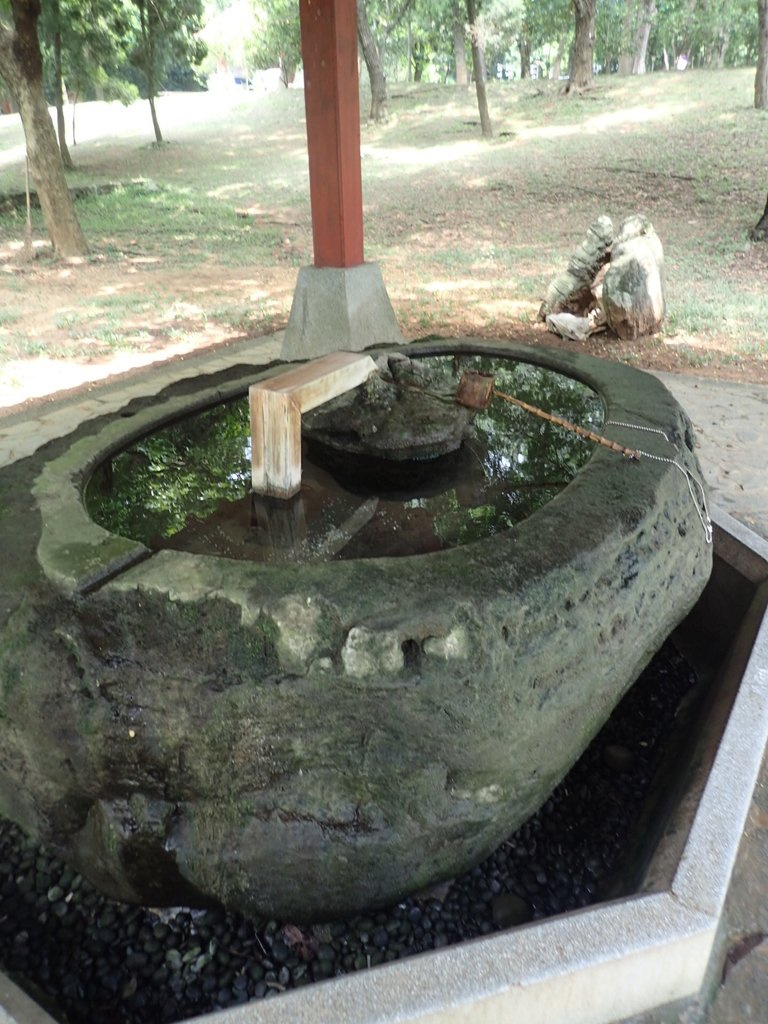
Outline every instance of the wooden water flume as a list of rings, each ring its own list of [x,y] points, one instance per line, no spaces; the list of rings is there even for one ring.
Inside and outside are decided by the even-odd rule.
[[[301,415],[361,384],[377,369],[370,356],[349,352],[335,352],[291,369],[268,380],[252,385],[249,392],[252,445],[252,489],[255,494],[286,499],[293,497],[301,489]]]

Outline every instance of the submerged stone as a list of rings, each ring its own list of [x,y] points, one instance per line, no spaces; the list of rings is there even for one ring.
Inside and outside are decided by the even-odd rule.
[[[472,435],[472,410],[454,401],[460,377],[447,366],[412,360],[400,352],[380,359],[378,369],[365,383],[305,415],[302,427],[303,434],[310,439],[342,452],[400,461],[431,459],[457,450],[465,439]]]

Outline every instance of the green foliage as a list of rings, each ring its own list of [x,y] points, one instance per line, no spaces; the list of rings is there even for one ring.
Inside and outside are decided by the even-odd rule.
[[[569,0],[488,0],[482,11],[481,21],[484,44],[491,72],[494,62],[511,61],[518,76],[527,77],[529,63],[537,61],[542,63],[546,72],[550,71],[551,57],[558,52],[563,39],[569,37],[573,29],[573,19]]]
[[[137,20],[138,28],[134,35],[130,56],[131,63],[142,72],[146,95],[154,95],[157,87],[172,66],[194,67],[200,64],[206,55],[206,47],[198,35],[202,25],[203,5],[202,0],[131,0]]]
[[[245,448],[249,432],[249,412],[247,404],[240,402],[217,408],[165,429],[143,439],[99,468],[88,487],[87,504],[94,518],[113,532],[148,543],[155,537],[169,537],[182,530],[190,518],[204,521],[222,501],[237,501],[247,494],[250,483],[250,467]]]
[[[281,69],[283,81],[286,85],[292,80],[301,61],[301,48],[299,14],[299,6],[296,0],[252,0],[254,14],[258,27],[246,44],[246,54],[250,66],[261,69],[276,67]]]
[[[410,32],[411,76],[415,82],[434,78],[444,83],[454,71],[454,59],[452,41],[452,31],[455,3],[451,0],[419,0],[408,13],[406,22],[396,29],[387,48],[398,60],[402,60],[402,71],[408,77],[405,62],[407,58],[408,33]]]
[[[693,4],[686,0],[657,0],[657,15],[652,32],[649,49],[653,65],[659,68],[679,55],[687,56],[694,66],[737,66],[753,62],[756,56],[757,44],[757,9],[754,0],[698,0]]]
[[[634,32],[638,0],[599,0],[597,6],[595,32],[596,39],[595,60],[600,69],[609,72],[616,69],[615,62],[619,55],[632,52],[634,44]]]
[[[648,67],[659,67],[673,63],[679,54],[687,55],[695,66],[736,66],[755,62],[757,41],[757,15],[754,0],[657,0],[652,12]],[[567,67],[567,49],[573,37],[573,9],[570,0],[485,0],[479,7],[479,30],[491,76],[496,62],[512,61],[518,71],[521,53],[543,62],[548,72],[557,53]],[[433,78],[444,80],[443,68],[452,62],[452,0],[416,0],[408,6],[407,16],[393,28],[393,20],[404,5],[396,0],[366,0],[369,18],[390,78],[405,78],[409,32],[414,78],[419,81],[427,64],[434,66]],[[616,70],[618,56],[634,51],[638,23],[643,7],[641,0],[597,0],[595,61],[604,72]]]
[[[521,35],[530,40],[530,32],[526,17],[526,3],[522,0],[490,0],[483,9],[481,17],[482,35],[481,41],[485,49],[488,62],[492,74],[494,62],[506,61],[516,53]]]
[[[91,99],[97,96],[129,103],[138,96],[136,87],[124,78],[124,70],[128,57],[128,47],[133,27],[130,11],[118,0],[50,0],[44,5],[40,25],[41,43],[44,52],[47,92],[52,99],[55,86],[53,79],[52,54],[54,36],[58,33],[61,38],[63,79],[70,93],[81,99]]]

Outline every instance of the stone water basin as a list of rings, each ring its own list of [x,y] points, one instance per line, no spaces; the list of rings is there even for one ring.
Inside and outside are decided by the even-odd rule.
[[[479,861],[546,799],[661,643],[694,605],[710,574],[711,549],[685,469],[698,476],[688,419],[663,385],[641,372],[581,356],[467,341],[413,345],[408,354],[513,359],[557,370],[594,388],[605,409],[605,419],[666,431],[667,436],[606,423],[603,432],[652,456],[632,461],[599,446],[567,487],[524,519],[462,544],[425,554],[354,558],[310,563],[236,561],[229,557],[151,548],[96,525],[85,511],[81,494],[95,467],[156,426],[231,396],[218,390],[159,403],[109,424],[46,465],[34,488],[45,525],[37,554],[51,586],[14,614],[4,637],[2,672],[16,681],[13,701],[4,698],[3,812],[58,849],[111,896],[154,905],[215,903],[302,921],[386,903]],[[253,377],[229,388],[232,395],[244,392]]]

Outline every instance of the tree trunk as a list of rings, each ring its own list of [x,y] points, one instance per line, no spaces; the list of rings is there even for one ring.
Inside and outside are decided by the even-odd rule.
[[[365,4],[365,0],[356,0],[358,34],[368,74],[371,91],[371,99],[370,120],[379,121],[386,116],[387,91],[386,82],[381,57],[370,27]]]
[[[53,44],[54,60],[54,76],[55,102],[57,122],[57,131],[59,147],[63,164],[66,169],[73,169],[74,165],[67,145],[64,112],[64,85],[62,71],[62,59],[61,32],[57,29],[54,34]]]
[[[640,11],[635,40],[635,51],[632,72],[634,74],[644,74],[646,70],[647,51],[653,17],[656,12],[656,0],[643,0]]]
[[[413,81],[413,39],[411,19],[409,15],[407,30],[407,80],[409,84]]]
[[[754,241],[764,241],[768,240],[768,198],[762,216],[750,233],[750,239]]]
[[[596,9],[596,0],[572,0],[575,17],[575,34],[571,75],[569,87],[578,89],[590,86],[593,80],[593,71]]]
[[[486,72],[483,52],[478,33],[475,14],[475,0],[466,0],[467,14],[470,34],[474,76],[475,80],[477,99],[483,137],[489,139],[493,137],[493,132],[488,108],[486,88]]]
[[[67,184],[56,136],[43,91],[42,60],[37,31],[37,23],[40,13],[40,0],[11,0],[15,32],[0,24],[0,73],[15,96],[24,130],[30,173],[35,182],[44,221],[55,251],[60,256],[81,256],[87,252],[87,246],[75,213],[74,206]]]
[[[558,81],[562,72],[563,58],[567,42],[567,35],[562,35],[558,43],[557,53],[554,59],[551,70],[551,77],[553,81]]]
[[[651,25],[650,21],[644,21],[638,28],[638,36],[632,69],[632,73],[636,75],[645,74],[646,70],[647,49],[650,35]]]
[[[531,54],[531,47],[529,37],[522,33],[517,40],[520,57],[521,73],[521,79],[530,78]]]
[[[455,74],[456,84],[462,86],[468,86],[469,80],[466,58],[464,20],[461,5],[455,1],[452,10],[453,32],[453,45],[456,76]]]
[[[152,85],[150,88],[148,98],[156,143],[160,145],[163,141],[163,138],[158,119],[156,109],[154,91],[154,76],[152,76]]]
[[[634,34],[634,27],[637,14],[637,6],[638,0],[626,0],[625,10],[622,21],[621,44],[621,51],[618,57],[618,74],[624,76],[632,74],[635,61],[635,53],[630,51],[631,41]]]
[[[162,144],[163,138],[156,112],[155,99],[156,88],[155,65],[155,38],[151,20],[151,15],[145,3],[140,3],[140,23],[145,64],[144,70],[147,82],[147,92],[156,144]]]
[[[757,109],[768,109],[768,0],[758,0],[758,57],[754,91],[754,104]]]

